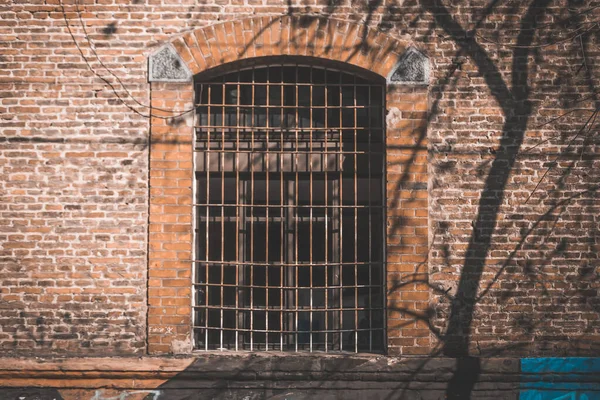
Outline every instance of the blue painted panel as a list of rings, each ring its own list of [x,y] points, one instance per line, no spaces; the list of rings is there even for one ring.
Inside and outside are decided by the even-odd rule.
[[[597,393],[568,392],[566,393],[562,391],[536,391],[530,390],[528,391],[523,391],[520,393],[519,400],[596,400],[600,399],[600,393],[596,392]]]
[[[521,373],[533,373],[537,374],[550,373],[583,373],[585,374],[595,372],[600,374],[600,358],[582,357],[570,357],[566,358],[525,358],[521,359]]]
[[[582,357],[571,357],[567,358],[527,358],[521,359],[521,380],[519,400],[600,400],[600,358]]]
[[[579,382],[575,382],[567,383],[559,381],[553,382],[522,382],[520,386],[523,389],[555,390],[566,391],[588,390],[591,391],[600,391],[600,383]]]

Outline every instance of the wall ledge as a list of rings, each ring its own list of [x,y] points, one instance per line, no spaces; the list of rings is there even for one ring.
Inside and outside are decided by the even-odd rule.
[[[135,387],[156,387],[157,381],[183,380],[188,381],[213,381],[217,380],[240,381],[277,381],[281,380],[313,382],[334,381],[352,381],[373,382],[417,380],[424,382],[446,381],[451,378],[458,359],[446,358],[399,357],[352,355],[297,355],[275,354],[263,355],[249,354],[239,355],[209,354],[196,357],[86,358],[37,359],[0,358],[0,386],[33,386],[56,387],[93,387],[102,386],[129,388],[135,380]],[[480,359],[480,375],[492,381],[497,377],[505,381],[519,382],[519,359],[503,358]]]
[[[149,400],[202,398],[225,399],[310,399],[315,398],[347,400],[405,398],[435,399],[444,398],[526,399],[545,400],[560,398],[587,399],[600,398],[600,358],[581,357],[561,358],[476,358],[394,357],[370,355],[356,355],[236,354],[208,353],[192,357],[134,357],[40,359],[0,358],[0,398],[69,400],[74,399],[107,400],[111,399],[136,400],[144,398]]]

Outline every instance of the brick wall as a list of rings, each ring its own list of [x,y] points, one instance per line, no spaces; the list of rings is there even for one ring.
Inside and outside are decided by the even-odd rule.
[[[355,22],[360,40],[365,25],[405,44],[413,44],[430,56],[432,76],[427,102],[411,97],[422,93],[410,86],[388,92],[389,119],[403,129],[407,137],[387,135],[400,146],[428,146],[429,155],[389,151],[389,161],[411,162],[397,168],[388,163],[388,174],[410,178],[404,187],[389,185],[388,192],[398,214],[388,212],[390,327],[400,332],[388,342],[395,353],[456,352],[518,354],[594,354],[600,346],[598,259],[598,165],[595,135],[576,132],[592,113],[583,110],[546,125],[579,98],[593,97],[576,107],[597,107],[593,96],[597,80],[597,35],[537,48],[529,46],[572,36],[573,27],[549,25],[564,17],[586,21],[599,15],[597,9],[578,16],[590,4],[559,1],[511,2],[487,10],[483,1],[292,2],[178,1],[89,2],[65,0],[63,15],[60,1],[26,0],[0,3],[0,347],[5,353],[19,355],[62,355],[137,354],[145,352],[147,343],[158,353],[189,349],[189,263],[185,263],[189,233],[190,145],[177,132],[189,132],[190,122],[148,118],[150,110],[143,105],[181,110],[189,105],[189,88],[177,84],[147,84],[147,56],[165,42],[211,24],[253,16],[314,15]],[[95,73],[91,72],[72,40],[65,20]],[[565,150],[568,154],[545,176],[546,168]],[[164,334],[168,324],[177,328],[173,337]],[[93,52],[83,32],[82,22],[95,48]],[[212,57],[221,58],[225,53],[210,49]],[[582,48],[589,54],[583,65]],[[543,182],[525,202],[543,176]],[[493,42],[517,44],[516,48]],[[381,67],[379,59],[370,68]]]
[[[5,2],[1,5],[0,132],[0,203],[0,347],[5,354],[114,354],[143,352],[145,344],[147,199],[148,165],[148,121],[128,111],[108,88],[90,73],[69,36],[59,4]],[[144,57],[125,40],[102,34],[96,24],[109,16],[108,9],[84,15],[99,53],[110,68],[116,71],[137,98],[147,102]],[[86,54],[91,54],[81,35],[81,28],[73,27]],[[70,24],[77,25],[72,10],[69,15]]]

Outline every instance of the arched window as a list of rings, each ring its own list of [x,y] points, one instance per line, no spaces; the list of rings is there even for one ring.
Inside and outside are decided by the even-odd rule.
[[[328,67],[277,62],[268,66],[251,66],[195,83],[198,110],[195,131],[195,186],[194,337],[196,350],[226,349],[239,350],[383,352],[385,323],[384,266],[385,230],[385,147],[383,122],[385,81]]]

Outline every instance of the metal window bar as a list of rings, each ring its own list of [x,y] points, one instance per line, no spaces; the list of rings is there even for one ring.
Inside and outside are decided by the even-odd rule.
[[[276,65],[265,67],[254,67],[230,73],[210,82],[196,82],[198,112],[194,138],[195,196],[194,324],[195,348],[199,350],[247,350],[384,352],[384,344],[384,205],[383,85],[335,69],[298,65]]]

